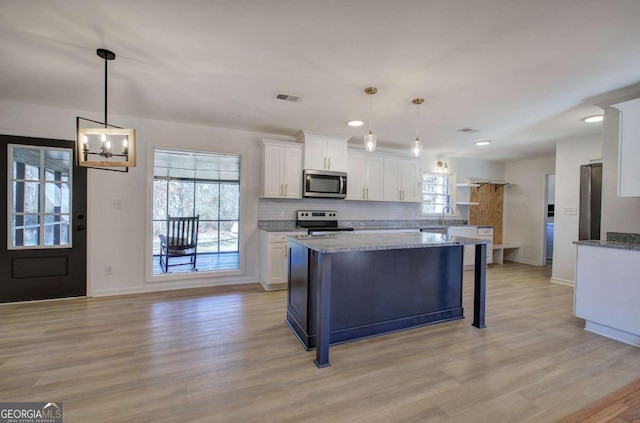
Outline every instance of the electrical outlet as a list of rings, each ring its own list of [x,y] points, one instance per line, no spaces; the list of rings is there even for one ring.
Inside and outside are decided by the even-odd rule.
[[[113,275],[113,269],[112,265],[108,264],[109,265],[105,265],[105,275]]]
[[[120,199],[111,199],[110,202],[110,208],[113,209],[122,209],[122,200]]]
[[[563,211],[563,214],[566,215],[577,215],[577,208],[573,207],[565,207]]]

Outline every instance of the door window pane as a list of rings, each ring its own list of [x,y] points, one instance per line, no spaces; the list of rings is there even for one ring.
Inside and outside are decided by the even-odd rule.
[[[14,247],[39,246],[40,223],[39,225],[40,219],[38,215],[21,215],[13,217],[13,229],[14,237],[12,246]]]
[[[69,216],[61,215],[53,216],[48,214],[45,218],[45,235],[44,244],[49,246],[69,244]]]

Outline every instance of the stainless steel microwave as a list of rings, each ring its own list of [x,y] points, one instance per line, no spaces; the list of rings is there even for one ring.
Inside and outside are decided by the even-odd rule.
[[[347,173],[341,172],[318,170],[303,170],[303,197],[320,198],[328,198],[345,199],[347,191]]]

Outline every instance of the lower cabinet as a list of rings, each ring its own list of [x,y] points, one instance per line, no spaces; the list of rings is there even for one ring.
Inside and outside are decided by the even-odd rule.
[[[288,247],[287,236],[304,234],[304,232],[269,232],[262,230],[260,232],[260,281],[264,289],[268,291],[273,290],[286,289],[288,277]]]
[[[448,228],[448,235],[485,239],[491,241],[491,243],[487,245],[486,259],[488,264],[493,263],[493,252],[492,248],[493,238],[493,228],[488,228],[472,226],[452,226]],[[473,268],[475,264],[475,245],[468,245],[464,247],[464,257],[463,261],[465,268]]]

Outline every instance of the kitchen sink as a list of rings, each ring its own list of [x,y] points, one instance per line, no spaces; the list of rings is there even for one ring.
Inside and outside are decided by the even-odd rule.
[[[447,234],[448,230],[448,226],[434,226],[432,227],[427,227],[421,228],[421,232],[429,232],[434,233]]]

